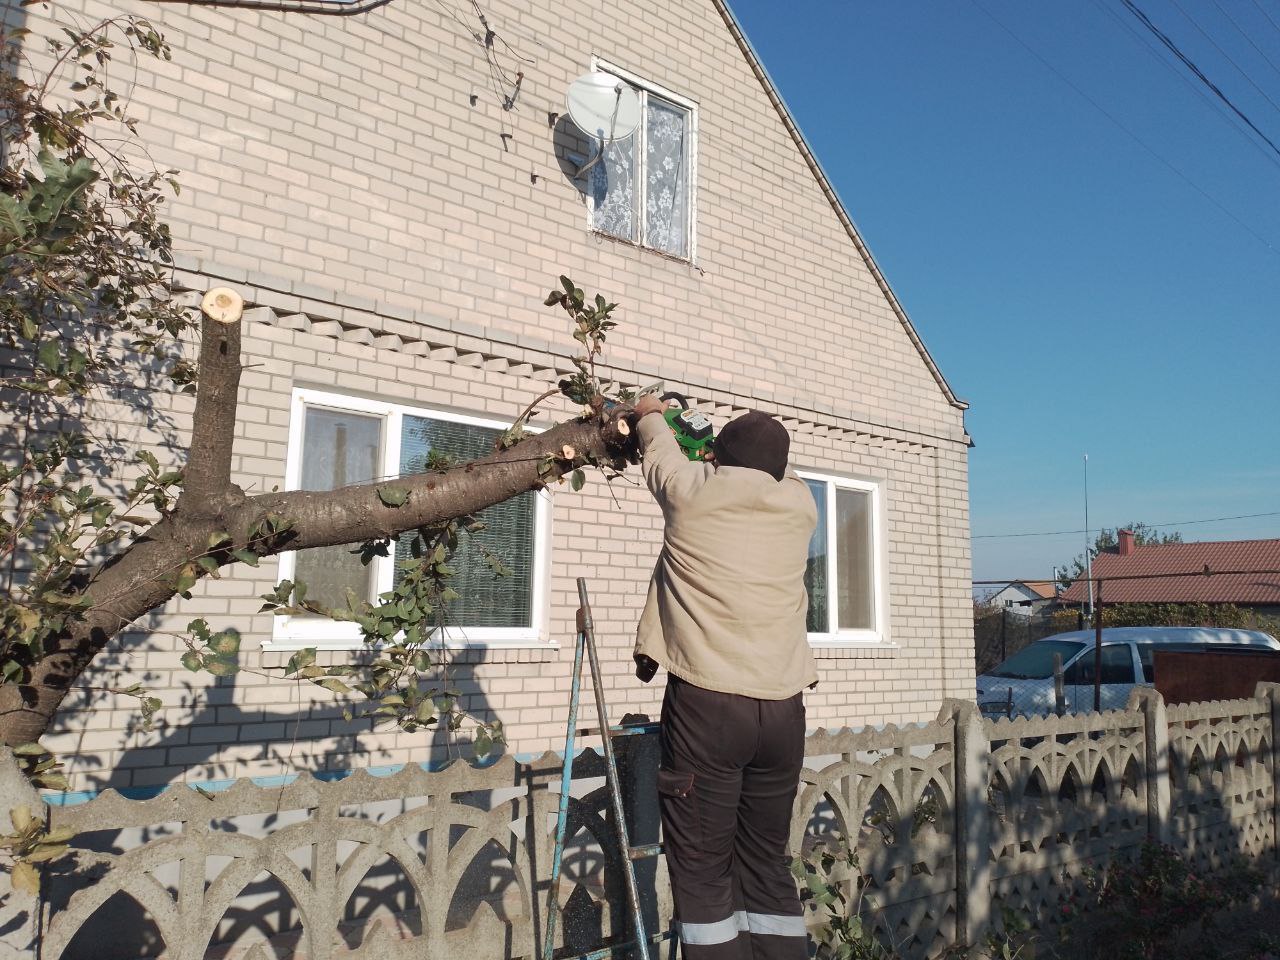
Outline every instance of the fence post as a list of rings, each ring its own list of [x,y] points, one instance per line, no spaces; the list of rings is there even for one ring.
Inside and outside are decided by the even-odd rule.
[[[1280,734],[1280,683],[1270,682],[1260,682],[1256,685],[1254,698],[1269,701],[1270,711],[1270,728],[1268,740],[1270,751],[1272,786],[1271,810],[1273,831],[1273,854],[1280,859],[1280,746],[1277,742],[1277,734]]]
[[[0,957],[33,957],[37,955],[41,912],[44,906],[41,898],[12,888],[10,871],[0,871]],[[7,748],[0,746],[0,814],[7,832],[11,809],[27,806],[32,814],[47,823],[47,810],[35,789],[30,784]]]
[[[991,818],[988,800],[988,787],[990,772],[990,744],[986,736],[981,714],[975,702],[953,699],[943,701],[940,719],[954,720],[953,766],[956,914],[956,938],[958,943],[967,946],[980,941],[989,926],[991,907],[991,870],[990,866]]]
[[[1144,717],[1144,767],[1148,826],[1148,836],[1162,843],[1169,843],[1171,839],[1172,801],[1167,708],[1162,695],[1152,687],[1137,686],[1132,690],[1126,707],[1128,711],[1140,710]]]

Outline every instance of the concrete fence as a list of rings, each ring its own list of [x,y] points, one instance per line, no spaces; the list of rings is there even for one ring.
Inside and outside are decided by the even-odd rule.
[[[0,937],[9,953],[49,960],[157,956],[186,960],[206,957],[394,960],[399,957],[515,958],[536,956],[541,939],[559,785],[559,759],[550,754],[528,764],[505,758],[484,769],[459,763],[434,773],[412,766],[386,778],[359,773],[326,783],[305,774],[283,787],[262,787],[245,780],[214,794],[179,785],[150,800],[127,800],[110,790],[83,805],[39,807],[53,826],[75,829],[74,863],[47,870],[39,902],[8,891],[0,908]],[[1137,690],[1124,710],[1058,718],[985,721],[972,704],[948,700],[937,720],[923,726],[813,733],[790,831],[795,851],[851,837],[858,843],[864,909],[905,957],[928,957],[959,941],[977,940],[1001,906],[1049,919],[1081,883],[1081,874],[1155,836],[1210,869],[1236,856],[1274,855],[1278,845],[1276,733],[1280,685],[1261,684],[1251,699],[1167,707],[1153,690]],[[565,859],[563,948],[582,953],[628,935],[620,869],[599,760],[590,752],[577,764],[570,808],[571,843]],[[650,736],[619,741],[634,843],[656,841],[656,745]],[[664,864],[640,865],[650,930],[667,929],[671,903]],[[11,766],[0,772],[0,801],[37,803]]]

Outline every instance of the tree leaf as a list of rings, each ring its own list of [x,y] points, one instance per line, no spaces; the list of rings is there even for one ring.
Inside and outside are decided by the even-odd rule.
[[[317,685],[337,694],[344,694],[352,692],[351,688],[341,680],[334,677],[326,677],[326,678],[316,681]]]
[[[13,865],[11,873],[11,884],[14,889],[34,896],[39,894],[40,888],[40,879],[39,872],[31,864],[24,861],[19,861]]]
[[[188,563],[183,566],[175,582],[175,591],[179,593],[184,593],[190,590],[196,583],[198,578],[194,564]]]
[[[237,560],[251,567],[257,567],[259,564],[259,556],[254,552],[247,549],[238,549],[231,552],[232,556]]]
[[[193,650],[188,650],[181,658],[181,663],[185,669],[194,672],[199,671],[202,666],[202,658],[199,653]]]
[[[586,478],[584,472],[580,469],[575,469],[571,474],[569,480],[571,489],[575,492],[581,490],[585,483]]]
[[[59,368],[61,355],[58,341],[51,339],[46,339],[40,345],[37,351],[37,360],[41,366],[50,371],[55,371]]]
[[[204,668],[211,674],[216,677],[228,677],[234,675],[239,671],[239,667],[237,663],[231,660],[216,658],[208,658],[204,664]]]
[[[241,643],[241,636],[237,630],[231,628],[215,634],[209,641],[209,648],[222,657],[233,656],[238,653]]]
[[[26,855],[26,861],[30,863],[47,862],[56,859],[66,853],[68,848],[65,844],[46,844],[42,843]]]
[[[405,504],[409,497],[409,490],[399,487],[379,487],[377,491],[378,496],[383,504],[389,507],[399,507]]]

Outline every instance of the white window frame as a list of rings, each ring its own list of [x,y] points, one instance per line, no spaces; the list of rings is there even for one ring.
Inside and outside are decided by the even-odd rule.
[[[285,482],[287,490],[298,490],[301,480],[305,409],[314,407],[383,417],[381,468],[388,479],[398,472],[403,418],[408,415],[502,430],[511,426],[507,422],[430,407],[417,407],[352,395],[298,387],[292,393]],[[452,650],[473,647],[526,648],[548,646],[549,570],[552,513],[549,493],[543,492],[535,496],[533,576],[529,627],[450,627],[445,630],[445,642]],[[262,642],[265,649],[292,650],[308,647],[332,650],[367,649],[356,624],[315,617],[276,616],[271,638]],[[373,559],[375,596],[394,588],[394,549],[390,556]],[[279,556],[279,580],[293,579],[297,554],[291,550]]]
[[[837,623],[837,630],[807,633],[812,647],[828,647],[858,645],[884,645],[890,642],[887,618],[888,602],[886,591],[884,537],[883,484],[879,482],[807,470],[798,470],[797,474],[804,480],[822,482],[827,485],[826,531],[828,547],[828,609],[829,621]],[[839,629],[836,587],[838,574],[837,526],[834,492],[837,488],[869,493],[871,498],[871,556],[873,560],[872,597],[873,629]]]
[[[591,70],[607,72],[622,79],[641,94],[640,124],[633,136],[637,138],[636,162],[637,180],[636,215],[638,241],[619,237],[595,228],[595,206],[589,180],[586,188],[587,226],[592,233],[645,249],[679,262],[696,263],[698,155],[698,107],[697,103],[597,56],[591,58]],[[645,203],[646,179],[644,175],[644,150],[647,122],[646,98],[649,93],[690,112],[689,174],[689,208],[687,246],[687,255],[681,256],[659,250],[647,244],[645,236]]]

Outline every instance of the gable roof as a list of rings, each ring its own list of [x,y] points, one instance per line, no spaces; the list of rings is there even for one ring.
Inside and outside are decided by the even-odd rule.
[[[1056,596],[1057,591],[1055,582],[1051,581],[1020,581],[1021,585],[1035,593],[1040,597],[1044,599],[1051,599]]]
[[[779,91],[729,6],[726,0],[712,0],[790,135],[793,139],[827,199],[911,341],[950,404],[961,410],[968,409],[968,403],[958,398],[936,364],[884,276],[821,165],[794,119]]]
[[[1094,578],[1179,574],[1186,572],[1187,576],[1163,576],[1159,579],[1121,580],[1104,583],[1103,603],[1199,603],[1280,604],[1280,574],[1250,573],[1204,575],[1204,571],[1280,571],[1280,539],[1158,544],[1135,546],[1129,554],[1101,553],[1091,563]],[[1080,602],[1087,596],[1087,584],[1077,580],[1060,597],[1065,603]]]

